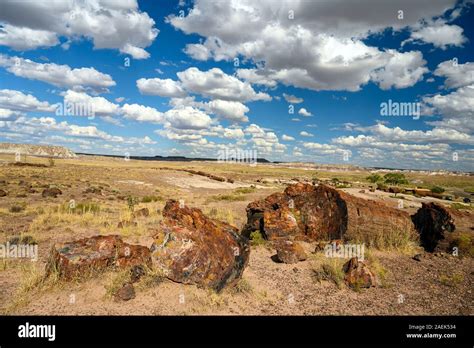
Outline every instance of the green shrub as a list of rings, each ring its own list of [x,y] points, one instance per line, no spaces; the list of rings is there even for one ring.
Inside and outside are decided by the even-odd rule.
[[[141,201],[143,202],[141,203],[147,203],[154,202],[163,201],[163,198],[160,196],[150,195],[152,196],[144,196]]]
[[[388,173],[384,175],[384,182],[387,184],[400,185],[404,184],[408,184],[408,180],[406,179],[404,174],[400,173]]]
[[[443,187],[437,186],[433,186],[435,187],[431,188],[431,192],[433,193],[437,193],[440,194],[446,191],[445,190]]]
[[[250,242],[252,246],[256,246],[265,244],[266,242],[266,241],[263,236],[259,230],[251,232],[250,237]]]
[[[372,183],[376,183],[382,180],[382,177],[378,174],[371,174],[370,176],[366,177],[366,180]]]

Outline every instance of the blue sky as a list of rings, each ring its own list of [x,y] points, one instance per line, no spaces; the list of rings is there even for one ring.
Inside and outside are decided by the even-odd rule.
[[[474,70],[472,60],[474,34],[472,2],[451,0],[386,2],[366,0],[357,3],[340,1],[242,1],[127,1],[92,0],[29,2],[5,0],[0,5],[0,142],[63,145],[80,152],[126,155],[174,155],[218,157],[221,150],[256,149],[259,156],[272,160],[351,164],[383,167],[474,171]],[[388,116],[381,114],[381,104],[390,100],[398,106],[414,106],[401,114]],[[77,113],[66,115],[57,112],[58,103],[93,111],[93,117]],[[411,112],[418,109],[419,118]]]

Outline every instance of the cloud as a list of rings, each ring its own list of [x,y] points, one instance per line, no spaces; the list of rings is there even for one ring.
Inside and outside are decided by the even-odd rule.
[[[154,78],[148,79],[142,78],[137,81],[137,86],[141,94],[154,95],[165,97],[183,97],[187,95],[180,83],[171,79],[166,79]]]
[[[454,88],[466,86],[474,83],[474,64],[471,62],[467,62],[463,64],[457,63],[452,60],[448,60],[443,62],[438,65],[436,70],[434,71],[434,75],[446,78],[445,87],[450,88]]]
[[[380,88],[386,90],[392,88],[404,88],[412,86],[422,79],[423,75],[429,70],[423,66],[427,63],[423,58],[422,53],[418,51],[414,51],[402,53],[390,49],[385,52],[391,56],[383,67],[372,72],[371,77],[373,81],[379,84]]]
[[[249,111],[249,108],[243,104],[239,102],[234,101],[218,100],[213,100],[208,103],[209,108],[212,113],[216,114],[221,117],[230,121],[237,122],[248,122],[248,118],[245,114]]]
[[[40,101],[34,96],[30,94],[25,94],[19,91],[15,90],[6,89],[2,89],[0,92],[0,107],[2,108],[19,111],[49,112],[54,112],[56,108],[56,105],[52,105],[45,101]]]
[[[299,114],[305,117],[309,117],[313,116],[311,112],[308,111],[304,108],[300,108],[298,112],[298,114]]]
[[[85,89],[89,88],[95,91],[103,92],[107,91],[109,87],[115,86],[115,82],[110,75],[99,72],[94,67],[86,68],[78,68],[72,69],[67,65],[59,65],[52,63],[38,63],[30,60],[17,57],[11,57],[0,54],[0,66],[5,67],[7,71],[17,76],[29,79],[42,81],[58,87],[69,88],[81,88]]]
[[[208,98],[243,102],[260,100],[267,101],[272,99],[268,94],[261,92],[256,92],[249,83],[243,82],[236,78],[226,74],[220,68],[213,68],[207,71],[202,71],[195,67],[191,67],[186,70],[177,73],[179,79],[184,89],[190,92],[202,95]]]
[[[159,33],[158,29],[154,28],[155,22],[145,13],[139,10],[137,1],[133,0],[123,1],[98,0],[78,1],[60,1],[34,2],[12,1],[7,0],[2,2],[0,14],[0,22],[4,27],[0,37],[0,44],[6,45],[15,49],[32,49],[47,46],[52,46],[59,43],[59,37],[66,37],[70,42],[82,38],[92,39],[95,49],[117,49],[137,59],[145,59],[150,55],[143,49],[150,46]],[[14,39],[23,38],[25,42],[19,43]]]
[[[453,92],[446,95],[437,94],[433,96],[423,98],[423,102],[430,107],[433,114],[438,114],[442,116],[442,120],[428,122],[428,124],[440,127],[450,128],[462,132],[471,131],[469,132],[474,132],[474,85],[470,85],[459,88]]]
[[[55,33],[49,31],[39,30],[35,30],[25,27],[17,27],[7,24],[0,28],[0,45],[8,46],[18,51],[23,51],[35,49],[41,47],[49,47],[57,45],[59,41]]]
[[[272,88],[276,86],[277,82],[274,80],[263,75],[259,73],[259,70],[255,69],[238,69],[236,73],[239,78],[244,80],[252,84],[261,85]]]
[[[303,102],[304,100],[303,98],[299,98],[293,95],[288,95],[290,94],[283,93],[283,96],[286,101],[291,104],[298,104]]]
[[[293,141],[296,139],[293,137],[289,136],[285,134],[282,135],[282,140],[285,141]]]
[[[437,20],[412,32],[409,39],[404,42],[403,44],[407,42],[413,42],[417,43],[422,42],[432,44],[436,47],[446,50],[448,46],[455,46],[460,47],[468,40],[463,35],[463,29],[456,25],[449,25],[443,20]]]
[[[80,106],[87,110],[93,110],[94,116],[109,116],[113,115],[118,114],[120,110],[120,106],[111,102],[106,99],[102,97],[92,97],[85,93],[81,92],[76,92],[72,90],[69,90],[61,94],[64,98],[66,107],[69,102],[71,105]],[[83,115],[86,116],[91,116],[89,115]]]
[[[302,136],[307,137],[313,137],[314,135],[305,131],[301,131],[299,134]]]
[[[376,33],[380,33],[388,28],[397,32],[407,28],[412,31],[420,28],[420,23],[442,15],[456,4],[455,0],[441,0],[433,4],[427,0],[392,4],[370,0],[347,4],[340,1],[323,2],[319,1],[260,1],[218,2],[210,0],[197,0],[185,18],[170,15],[166,20],[186,34],[198,34],[205,38],[201,43],[192,44],[188,48],[188,53],[200,52],[200,59],[230,60],[240,56],[257,64],[260,68],[247,74],[256,81],[277,81],[287,85],[315,90],[338,90],[357,91],[373,77],[397,88],[404,88],[416,83],[423,68],[415,64],[417,59],[411,57],[417,53],[407,52],[396,54],[391,50],[381,50],[367,45],[363,40]],[[398,61],[410,65],[404,69],[398,66]],[[392,84],[388,83],[389,76],[396,77],[396,81]],[[403,8],[403,21],[398,18],[400,8]],[[395,73],[405,71],[403,75],[399,77]],[[291,18],[290,13],[294,14],[294,19]],[[372,74],[378,70],[380,74]],[[380,76],[384,71],[386,76]]]
[[[140,122],[161,123],[164,121],[164,115],[160,112],[154,108],[137,104],[126,104],[122,106],[121,110],[124,116],[124,118]]]
[[[209,128],[212,122],[211,118],[206,114],[200,110],[189,106],[179,109],[171,109],[164,113],[167,122],[169,122],[173,128],[182,129],[196,129],[196,130]]]

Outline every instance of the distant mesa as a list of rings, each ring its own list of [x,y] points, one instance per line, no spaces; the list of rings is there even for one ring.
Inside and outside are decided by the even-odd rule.
[[[78,156],[75,153],[69,149],[65,147],[60,146],[44,145],[20,144],[6,143],[0,143],[0,153],[7,154],[18,154],[21,156],[27,155],[28,156],[49,157],[62,158],[74,158]]]

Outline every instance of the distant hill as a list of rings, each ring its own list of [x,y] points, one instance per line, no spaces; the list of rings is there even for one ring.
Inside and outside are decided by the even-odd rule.
[[[191,158],[183,156],[162,156],[158,155],[156,156],[131,156],[128,158],[135,160],[158,161],[179,161],[183,162],[192,161],[217,161],[217,158],[205,158],[195,157]],[[117,158],[124,158],[124,156],[114,155],[95,154],[81,153],[77,153],[78,155],[95,156],[99,156]],[[272,163],[272,162],[264,158],[257,158],[257,163]]]
[[[19,153],[22,155],[45,157],[68,158],[74,158],[78,156],[75,153],[69,149],[65,147],[60,146],[42,145],[20,144],[6,143],[0,143],[0,153],[4,153],[13,154]]]

